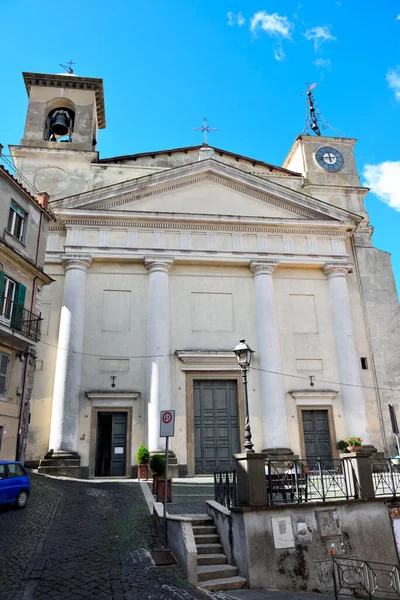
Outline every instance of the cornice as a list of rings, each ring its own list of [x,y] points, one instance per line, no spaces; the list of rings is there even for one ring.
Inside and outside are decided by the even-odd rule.
[[[7,245],[3,240],[0,240],[0,262],[3,263],[3,257],[7,260],[17,268],[32,278],[36,278],[40,281],[42,285],[47,285],[53,282],[53,279],[47,275],[44,271],[38,268],[31,262],[20,254],[15,250]]]

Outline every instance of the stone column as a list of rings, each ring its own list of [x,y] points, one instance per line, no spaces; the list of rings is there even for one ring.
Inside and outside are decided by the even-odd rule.
[[[49,448],[55,451],[77,452],[79,412],[79,396],[81,384],[82,358],[84,326],[86,276],[92,260],[89,256],[75,255],[66,255],[61,258],[65,271],[64,291],[60,322],[54,385]]]
[[[292,454],[289,448],[286,412],[286,405],[283,384],[278,327],[275,306],[275,300],[272,275],[278,264],[276,261],[252,261],[249,265],[254,277],[256,306],[257,349],[261,394],[264,435],[264,451],[276,458]]]
[[[332,320],[335,341],[339,378],[341,384],[340,388],[347,436],[357,436],[362,437],[366,445],[371,444],[371,440],[368,421],[366,403],[363,387],[360,358],[357,350],[351,312],[350,301],[347,284],[347,275],[352,266],[334,263],[326,263],[322,268],[328,279]]]
[[[169,294],[169,271],[173,263],[173,259],[155,258],[145,258],[144,262],[149,274],[147,326],[147,383],[148,405],[148,443],[150,451],[158,451],[164,448],[166,441],[159,438],[159,415],[161,410],[171,408],[170,354],[170,317]]]

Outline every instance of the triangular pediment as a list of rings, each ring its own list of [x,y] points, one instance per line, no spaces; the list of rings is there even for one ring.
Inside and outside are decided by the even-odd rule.
[[[286,186],[242,171],[213,159],[209,159],[116,184],[59,200],[51,204],[54,209],[74,209],[96,211],[163,213],[226,215],[275,219],[359,221],[360,217],[340,208],[335,207],[315,198],[305,195]]]

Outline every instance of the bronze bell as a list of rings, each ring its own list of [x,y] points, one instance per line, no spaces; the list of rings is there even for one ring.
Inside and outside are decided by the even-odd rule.
[[[69,124],[70,119],[66,115],[65,111],[60,111],[53,116],[54,120],[51,126],[51,133],[58,136],[64,136],[68,134],[70,129]]]

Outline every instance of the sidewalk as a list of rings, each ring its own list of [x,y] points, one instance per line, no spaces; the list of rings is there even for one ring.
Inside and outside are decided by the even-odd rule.
[[[214,600],[334,600],[334,596],[330,596],[321,594],[317,594],[300,592],[295,592],[272,590],[252,590],[245,589],[228,592],[211,594]]]

